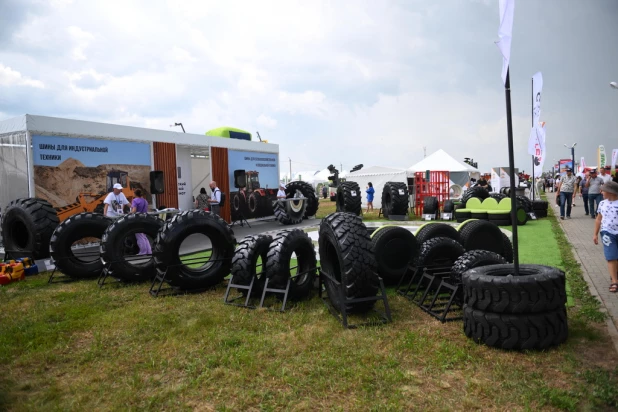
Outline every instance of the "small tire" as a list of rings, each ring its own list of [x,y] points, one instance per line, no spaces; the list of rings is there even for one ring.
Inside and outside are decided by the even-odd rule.
[[[439,206],[438,200],[436,197],[432,196],[428,196],[423,199],[423,214],[430,214],[434,215],[438,212]]]
[[[377,272],[377,265],[368,232],[360,217],[347,213],[332,213],[322,220],[319,230],[319,253],[322,270],[342,285],[338,286],[329,279],[325,279],[325,288],[330,301],[337,310],[341,309],[340,295],[342,287],[345,299],[366,298],[376,296],[379,288],[379,278]],[[375,301],[346,303],[346,310],[350,312],[365,312],[373,308]]]
[[[251,297],[261,296],[264,288],[267,257],[273,237],[269,235],[260,234],[256,235],[249,235],[242,239],[236,246],[231,268],[232,279],[232,283],[246,286],[250,285],[253,278],[255,277],[251,293]],[[261,270],[257,271],[257,262],[261,257]],[[249,291],[241,289],[241,293],[246,296]]]
[[[319,201],[315,191],[312,185],[308,183],[301,181],[292,181],[287,184],[285,191],[287,198],[293,198],[298,190],[306,198],[305,202],[307,203],[305,212],[303,216],[307,218],[315,216],[318,210],[319,206]]]
[[[358,216],[361,214],[361,199],[360,186],[355,182],[351,181],[341,182],[337,189],[336,202],[336,211],[348,213]]]
[[[456,228],[448,224],[435,222],[436,223],[428,223],[424,224],[417,230],[415,234],[417,242],[421,245],[427,241],[433,238],[440,237],[447,237],[455,240],[460,243],[461,243],[460,233],[458,232]]]
[[[408,230],[404,228],[396,226],[386,226],[374,232],[371,237],[373,251],[376,259],[379,275],[383,278],[385,283],[390,284],[396,283],[404,275],[408,268],[416,259],[418,255],[419,249],[416,237]]]
[[[466,251],[477,250],[485,250],[494,252],[500,254],[503,252],[503,242],[502,233],[498,226],[491,222],[483,220],[475,220],[466,224],[460,231],[461,241]]]
[[[492,347],[510,350],[543,349],[558,345],[566,341],[568,337],[568,326],[566,308],[561,308],[548,312],[521,315],[493,313],[474,309],[465,305],[463,314],[464,330],[465,335],[476,342]]]
[[[442,269],[446,268],[450,269],[458,258],[466,252],[460,243],[453,239],[445,237],[438,237],[426,241],[422,244],[418,260],[418,268],[424,268],[427,273],[432,273],[436,271],[442,271]]]
[[[281,224],[286,225],[292,225],[301,223],[303,219],[307,205],[306,201],[302,200],[298,201],[298,203],[302,203],[298,207],[294,207],[291,201],[283,201],[279,200],[274,203],[274,213],[275,217]]]
[[[455,205],[453,200],[449,199],[444,202],[443,209],[443,213],[453,213],[455,209]]]
[[[535,212],[540,211],[547,211],[549,203],[547,202],[549,201],[539,200],[536,200],[532,201],[532,207]]]
[[[505,258],[498,254],[493,252],[482,250],[473,250],[465,253],[456,260],[451,270],[451,279],[454,284],[462,284],[462,274],[471,269],[484,266],[498,264],[507,264]]]
[[[407,184],[402,182],[386,182],[382,191],[381,200],[383,213],[385,217],[392,215],[407,215],[408,213],[409,197]]]

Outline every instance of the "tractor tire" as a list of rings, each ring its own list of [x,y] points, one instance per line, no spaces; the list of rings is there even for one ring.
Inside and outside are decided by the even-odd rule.
[[[503,253],[500,254],[503,256],[507,263],[513,263],[514,257],[513,245],[511,241],[507,235],[503,232],[502,231],[503,245]]]
[[[489,196],[490,197],[494,199],[498,202],[499,202],[503,199],[507,197],[505,194],[499,193],[490,193]]]
[[[292,205],[292,202],[284,201],[276,201],[274,205],[274,214],[276,218],[281,224],[285,225],[289,225],[298,224],[302,222],[305,211],[307,204],[307,202],[303,200],[299,200],[299,205]]]
[[[532,201],[528,198],[525,196],[518,195],[520,196],[516,196],[519,205],[523,207],[526,213],[531,213],[534,211]]]
[[[296,273],[301,273],[303,274],[291,280],[288,292],[288,300],[297,301],[307,298],[309,295],[313,286],[317,271],[317,262],[315,248],[311,239],[302,229],[293,229],[277,233],[270,244],[265,266],[266,272],[266,276],[269,280],[269,287],[285,289],[291,276],[291,260],[294,255],[297,262],[297,268]],[[283,299],[283,295],[277,294],[278,298]]]
[[[484,250],[494,252],[501,255],[504,251],[502,232],[498,226],[491,222],[483,220],[476,220],[468,223],[460,230],[461,240],[466,251],[477,250]]]
[[[534,212],[537,219],[541,218],[545,218],[549,215],[548,214],[547,210],[537,210]]]
[[[444,201],[443,209],[443,213],[454,213],[455,208],[454,201],[451,199]]]
[[[434,215],[438,212],[439,206],[438,200],[437,198],[432,196],[428,196],[423,199],[423,214],[430,214]]]
[[[145,262],[138,263],[137,254],[135,252],[130,260],[126,260],[127,252],[125,245],[125,238],[130,236],[134,238],[137,233],[142,233],[146,235],[151,239],[156,239],[159,231],[165,222],[156,216],[143,213],[132,213],[121,217],[113,222],[106,230],[101,240],[100,252],[102,261],[104,265],[114,262],[110,270],[110,275],[115,278],[130,282],[139,282],[149,280],[155,277],[156,273],[155,263],[151,256],[144,256]],[[136,248],[139,254],[139,247]]]
[[[408,213],[409,197],[407,184],[402,182],[387,182],[383,188],[381,200],[383,213],[385,217],[392,215],[407,215]]]
[[[504,314],[487,312],[469,307],[464,307],[463,319],[464,323],[464,334],[475,342],[502,349],[516,350],[535,349],[544,349],[561,344],[567,340],[568,334],[568,327],[566,309],[562,308],[548,312],[529,314]]]
[[[473,250],[465,253],[456,260],[451,270],[451,279],[454,284],[462,284],[462,274],[471,269],[484,266],[498,264],[507,264],[505,258],[500,255],[493,252],[482,250]]]
[[[35,260],[46,258],[50,256],[50,240],[55,230],[60,223],[56,211],[48,201],[38,198],[22,198],[10,202],[3,215],[1,231],[6,255],[14,258],[29,257]]]
[[[51,256],[54,262],[56,269],[65,275],[75,279],[89,279],[98,277],[104,268],[104,265],[100,258],[100,249],[97,248],[88,254],[93,256],[84,257],[84,261],[75,255],[71,247],[74,242],[86,238],[94,238],[101,239],[107,228],[113,221],[112,219],[96,213],[85,212],[72,216],[68,218],[58,225],[51,238],[50,243]]]
[[[481,201],[488,197],[489,197],[489,192],[485,188],[478,186],[477,187],[473,187],[466,190],[462,196],[461,201],[464,206],[470,198],[475,197],[476,197],[482,200]]]
[[[547,211],[549,205],[548,201],[539,200],[536,200],[532,201],[532,206],[533,210],[536,214],[537,211]]]
[[[253,278],[255,278],[251,292],[251,297],[260,296],[263,291],[266,277],[265,272],[268,251],[273,238],[269,235],[259,234],[257,235],[250,235],[242,239],[236,247],[232,261],[231,271],[232,275],[232,283],[242,285],[249,286]],[[257,268],[257,262],[261,257],[261,266],[259,271]],[[245,297],[248,293],[248,290],[240,290]]]
[[[409,266],[415,261],[418,256],[419,248],[416,237],[408,230],[404,228],[396,226],[385,226],[374,232],[371,236],[372,245],[374,254],[377,264],[379,274],[387,284],[393,284],[399,281],[406,272]]]
[[[519,265],[519,276],[514,276],[514,266],[510,264],[504,264],[472,269],[463,274],[462,280],[464,289],[464,303],[471,308],[496,313],[518,314],[525,313],[540,313],[564,308],[566,302],[565,273],[559,269],[547,266],[528,264]]]
[[[447,237],[437,237],[426,241],[422,244],[417,266],[420,268],[424,268],[427,273],[442,272],[447,268],[450,269],[454,264],[457,259],[465,253],[463,246],[455,240]]]
[[[377,265],[368,232],[360,217],[347,213],[332,213],[322,220],[319,230],[319,251],[321,267],[323,271],[340,283],[340,286],[326,277],[325,284],[327,294],[335,309],[340,310],[341,304],[345,304],[347,312],[367,312],[373,308],[375,301],[358,302],[352,303],[340,302],[340,297],[342,292],[345,299],[356,299],[376,296],[379,288],[379,278],[377,272]]]
[[[252,192],[249,197],[248,200],[248,208],[251,214],[255,214],[259,211],[262,200],[262,197],[259,192]]]
[[[417,230],[415,234],[417,242],[421,245],[428,240],[438,237],[447,237],[455,240],[461,243],[460,234],[455,227],[445,223],[439,223],[428,223],[424,224]]]
[[[313,187],[308,183],[301,181],[293,181],[288,183],[285,190],[287,198],[293,198],[297,191],[300,191],[306,199],[305,201],[307,204],[304,216],[307,218],[315,216],[319,207],[319,200]]]
[[[357,216],[361,215],[361,195],[360,188],[356,182],[347,181],[340,184],[337,189],[337,193],[336,202],[337,202],[336,209],[337,212],[343,212],[353,214]]]
[[[156,268],[159,275],[163,275],[167,270],[166,281],[172,286],[184,289],[199,289],[211,287],[222,281],[230,272],[236,242],[232,229],[221,217],[201,210],[188,210],[175,215],[170,222],[165,224],[159,231],[153,252]],[[190,268],[182,264],[179,253],[180,246],[187,237],[196,233],[205,235],[210,239],[212,246],[211,261],[206,262],[201,268]]]

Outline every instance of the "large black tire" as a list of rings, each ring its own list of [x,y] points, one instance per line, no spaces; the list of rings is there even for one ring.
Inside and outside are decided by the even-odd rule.
[[[514,276],[514,266],[510,264],[504,264],[472,269],[463,274],[464,302],[471,308],[497,313],[540,313],[563,308],[566,302],[565,275],[560,269],[547,266],[527,264],[519,265],[519,276]]]
[[[303,200],[299,200],[297,205],[293,205],[292,202],[286,201],[276,201],[274,204],[274,213],[275,217],[281,224],[286,225],[291,225],[301,223],[307,206],[307,202]]]
[[[507,197],[505,194],[501,193],[490,193],[489,196],[490,197],[494,199],[499,202],[503,199]]]
[[[366,227],[362,222],[361,218],[347,213],[332,213],[322,220],[319,231],[319,251],[322,270],[341,283],[345,299],[352,299],[376,296],[379,287],[379,279],[377,273],[377,265],[371,245],[371,240]],[[340,306],[340,290],[335,283],[326,278],[325,286],[329,298],[335,308],[339,310]],[[352,312],[366,312],[374,306],[375,301],[346,303],[346,310]]]
[[[184,289],[199,289],[211,287],[222,281],[230,272],[232,258],[234,254],[235,242],[234,233],[227,223],[219,216],[200,210],[190,210],[176,214],[170,222],[165,224],[159,231],[153,252],[157,271],[161,275],[167,271],[165,280],[172,286]],[[190,268],[182,264],[179,253],[182,242],[189,236],[196,233],[205,235],[210,239],[212,246],[211,259],[199,268]]]
[[[277,233],[270,244],[266,262],[266,276],[269,280],[269,288],[273,287],[284,289],[291,275],[290,272],[292,255],[296,254],[297,266],[296,273],[304,273],[291,281],[288,293],[288,299],[292,301],[298,301],[307,298],[311,291],[317,271],[317,262],[314,245],[309,235],[300,229],[284,230]],[[283,295],[277,294],[278,298],[282,299]]]
[[[448,224],[435,222],[436,223],[428,223],[423,225],[419,228],[415,234],[418,243],[421,245],[430,239],[438,237],[447,237],[455,240],[461,243],[460,233],[456,228]]]
[[[298,190],[306,198],[305,202],[307,203],[305,212],[304,217],[308,217],[307,218],[315,216],[319,207],[319,200],[313,187],[308,183],[301,181],[293,181],[288,183],[285,190],[287,198],[293,198]]]
[[[451,270],[451,278],[454,284],[462,284],[462,274],[473,268],[497,264],[507,264],[506,260],[500,255],[493,252],[482,250],[473,250],[465,253],[456,260]]]
[[[504,251],[502,232],[499,227],[490,221],[480,220],[476,220],[468,223],[460,230],[461,241],[466,251],[477,250],[485,250],[494,252],[501,255]]]
[[[417,266],[420,268],[424,268],[427,273],[432,273],[436,271],[441,272],[446,268],[451,268],[457,259],[465,253],[463,246],[460,243],[453,239],[445,237],[437,237],[426,241],[422,244]]]
[[[455,208],[454,201],[455,200],[449,199],[445,201],[443,207],[443,213],[454,213]]]
[[[349,181],[340,183],[337,189],[336,208],[336,212],[341,212],[350,213],[359,216],[361,213],[361,194],[359,185],[355,182]]]
[[[478,343],[482,343],[488,346],[504,349],[520,350],[527,349],[544,349],[564,343],[568,336],[568,328],[567,317],[565,307],[553,311],[534,314],[525,314],[521,315],[492,313],[479,310],[475,310],[470,307],[464,307],[464,331],[467,336]]]
[[[88,238],[94,238],[101,239],[108,226],[112,223],[112,219],[100,214],[86,212],[78,214],[70,217],[65,220],[57,227],[52,236],[50,242],[51,257],[54,260],[55,268],[65,275],[75,279],[84,279],[95,278],[99,276],[104,268],[104,266],[100,258],[100,249],[94,247],[92,251],[86,252],[88,256],[79,257],[75,256],[71,247],[73,243],[81,239]]]
[[[374,232],[371,237],[373,250],[377,263],[378,271],[379,275],[384,279],[384,282],[392,284],[398,282],[405,273],[409,266],[418,258],[419,246],[415,237],[410,231],[404,228],[395,226],[386,226]]]
[[[11,201],[3,214],[1,231],[6,254],[13,258],[30,257],[36,260],[50,257],[50,240],[54,231],[60,223],[56,211],[48,201],[38,198],[24,198]],[[6,181],[1,184],[8,184]]]
[[[439,206],[438,200],[436,197],[432,196],[428,196],[423,199],[423,214],[435,214],[438,212]]]
[[[514,258],[514,254],[513,245],[509,237],[503,232],[502,231],[503,247],[503,252],[501,255],[503,256],[507,263],[513,263]]]
[[[518,205],[521,205],[524,209],[526,213],[530,213],[534,211],[532,202],[528,197],[520,195],[516,196],[518,203]]]
[[[470,198],[475,197],[479,198],[479,199],[483,200],[488,197],[489,197],[489,192],[485,188],[478,186],[477,187],[473,187],[466,190],[462,196],[461,201],[464,206]]]
[[[546,210],[537,210],[534,212],[537,219],[542,218],[546,218],[548,215],[548,211]]]
[[[409,202],[408,189],[407,184],[402,182],[387,182],[383,188],[381,200],[383,214],[386,218],[391,215],[407,215]]]
[[[548,201],[540,200],[536,200],[532,201],[532,206],[533,210],[536,214],[537,211],[547,211],[548,207]]]
[[[256,235],[250,235],[242,239],[236,247],[232,263],[231,271],[232,275],[232,283],[242,285],[249,286],[253,278],[255,277],[252,289],[252,296],[261,296],[264,288],[267,257],[270,246],[273,239],[271,235],[260,234]],[[258,271],[257,260],[261,258],[261,265]],[[243,295],[247,295],[248,291],[242,290]]]
[[[143,213],[133,213],[121,217],[113,222],[106,230],[101,240],[101,245],[100,249],[102,262],[106,264],[114,262],[110,270],[110,276],[127,281],[138,282],[152,279],[156,274],[155,263],[151,256],[145,256],[144,259],[138,259],[136,254],[127,260],[127,251],[125,247],[125,241],[126,237],[130,236],[135,239],[136,233],[143,233],[152,240],[156,239],[158,232],[165,222],[156,216]],[[135,248],[139,251],[139,247]]]

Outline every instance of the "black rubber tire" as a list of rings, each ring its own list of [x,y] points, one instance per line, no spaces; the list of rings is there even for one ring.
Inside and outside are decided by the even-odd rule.
[[[471,218],[473,219],[488,220],[488,216],[487,212],[482,212],[474,213],[476,212],[471,212]]]
[[[111,273],[114,278],[121,279],[125,281],[137,282],[151,280],[156,274],[155,262],[150,255],[147,262],[133,264],[125,260],[126,250],[124,241],[126,236],[135,236],[136,233],[143,233],[153,240],[157,238],[158,232],[165,222],[154,215],[149,215],[145,213],[132,213],[121,217],[110,224],[104,233],[101,242],[100,252],[103,264],[114,262],[111,268]],[[137,259],[132,257],[132,260]]]
[[[419,228],[415,234],[418,244],[421,245],[427,241],[433,238],[440,237],[447,237],[455,240],[460,243],[461,243],[460,233],[456,228],[448,224],[444,223],[437,223],[429,223],[424,225]]]
[[[251,235],[247,236],[240,241],[236,247],[231,267],[232,283],[242,285],[249,286],[254,276],[256,277],[252,287],[251,296],[261,296],[264,288],[267,257],[273,237],[269,235],[260,234],[256,235]],[[261,257],[261,266],[259,271],[257,268],[257,261]],[[249,291],[241,289],[241,293],[246,296]]]
[[[503,256],[507,263],[513,263],[514,257],[513,245],[509,237],[503,232],[502,231],[503,245],[503,252],[500,254]]]
[[[435,214],[438,212],[439,206],[438,200],[436,197],[432,196],[428,196],[423,199],[423,214]]]
[[[350,213],[359,216],[361,213],[361,194],[359,185],[355,182],[351,181],[341,182],[337,189],[336,208],[336,212],[341,212]]]
[[[494,252],[499,254],[503,253],[504,246],[503,243],[502,232],[498,226],[491,222],[483,220],[476,220],[468,223],[460,230],[461,241],[466,251],[477,250],[485,250]]]
[[[464,323],[464,332],[466,336],[478,343],[482,343],[488,346],[503,349],[517,350],[532,349],[544,349],[561,344],[568,339],[568,326],[566,309],[562,308],[549,312],[519,315],[513,314],[502,314],[486,312],[479,310],[475,310],[470,307],[464,307],[463,319]]]
[[[549,215],[548,214],[547,210],[537,210],[534,212],[537,219],[541,218],[545,218]]]
[[[454,213],[455,208],[454,201],[450,199],[449,199],[445,201],[443,207],[443,213]]]
[[[393,284],[399,281],[405,273],[407,269],[418,257],[419,247],[416,237],[408,230],[404,228],[395,226],[388,226],[380,229],[371,236],[372,246],[378,269],[378,273],[384,280],[385,284]]]
[[[495,221],[497,221],[508,220],[510,223],[510,213],[504,213],[502,214],[488,214],[488,220],[495,223]]]
[[[262,200],[262,197],[259,192],[253,192],[249,195],[248,202],[248,208],[251,214],[255,214],[259,211]]]
[[[501,193],[490,193],[489,196],[490,197],[494,199],[499,202],[503,199],[507,197],[505,194]]]
[[[465,253],[463,246],[460,243],[453,239],[445,237],[437,237],[426,241],[421,246],[418,262],[418,268],[424,268],[427,273],[433,273],[435,269],[451,268],[457,259]]]
[[[307,202],[303,200],[298,202],[303,204],[300,205],[300,209],[294,210],[290,202],[286,201],[276,201],[274,204],[274,213],[275,217],[281,224],[286,225],[291,225],[301,223],[305,214],[305,210],[307,206]]]
[[[462,204],[464,204],[465,205],[470,198],[475,197],[476,197],[482,200],[481,201],[488,197],[489,197],[489,192],[485,188],[478,186],[477,187],[473,187],[466,190],[462,196],[461,200]]]
[[[518,203],[518,205],[521,205],[527,213],[530,213],[534,211],[532,201],[528,198],[525,196],[519,195],[517,196],[516,196]]]
[[[304,217],[308,218],[315,216],[318,210],[319,206],[319,200],[313,187],[311,184],[301,181],[293,181],[288,183],[285,190],[287,198],[293,198],[297,190],[301,192],[304,197],[307,198],[305,201],[307,203],[305,212]]]
[[[158,274],[162,275],[167,269],[166,280],[172,286],[184,289],[199,289],[211,287],[222,281],[230,272],[231,264],[236,242],[233,231],[221,217],[201,210],[188,210],[175,215],[171,221],[163,226],[158,234],[153,253]],[[203,234],[209,237],[212,244],[212,262],[205,263],[203,267],[194,269],[189,268],[182,264],[179,253],[180,246],[187,237],[195,233]]]
[[[567,299],[566,293],[564,272],[556,268],[541,265],[525,264],[519,265],[519,276],[514,276],[514,266],[509,264],[471,269],[463,275],[464,302],[471,308],[497,313],[540,313],[555,310],[564,307]]]
[[[377,265],[373,251],[370,237],[367,230],[360,217],[345,213],[332,213],[322,220],[319,230],[319,250],[321,267],[323,271],[340,282],[343,289],[345,298],[352,299],[376,296],[379,288],[379,278],[377,272]],[[338,310],[340,309],[340,291],[335,283],[326,278],[325,285],[327,294],[334,307]],[[348,312],[365,312],[373,308],[375,301],[370,301],[345,304]]]
[[[451,270],[451,279],[454,284],[462,284],[462,275],[470,269],[480,267],[497,264],[507,264],[505,258],[498,254],[493,252],[482,250],[473,250],[465,253],[456,260]]]
[[[266,276],[269,280],[269,288],[273,287],[284,289],[290,277],[290,262],[294,253],[296,256],[298,269],[297,267],[296,273],[305,273],[292,281],[291,280],[288,292],[288,300],[297,301],[307,298],[311,291],[317,271],[317,262],[314,245],[309,235],[300,229],[282,231],[277,233],[270,244],[266,262]],[[278,298],[283,299],[283,294],[277,294]]]
[[[58,225],[51,238],[50,243],[51,256],[54,261],[57,270],[65,275],[75,279],[86,279],[95,278],[99,276],[104,268],[104,266],[99,256],[86,257],[86,260],[81,260],[74,256],[71,247],[74,242],[84,238],[89,237],[101,239],[106,230],[113,220],[100,214],[86,212],[71,216]],[[100,249],[95,249],[92,254],[100,253]]]
[[[38,198],[22,198],[10,202],[3,213],[1,230],[4,247],[7,254],[14,258],[29,257],[35,260],[46,258],[50,256],[50,239],[60,222],[56,211],[48,201]],[[1,184],[9,184],[5,182]]]
[[[540,200],[535,200],[533,201],[532,202],[532,207],[535,212],[540,211],[547,211],[549,205],[548,201]]]
[[[409,197],[407,184],[402,182],[386,182],[383,188],[381,198],[382,212],[385,217],[392,215],[407,215],[408,213]]]

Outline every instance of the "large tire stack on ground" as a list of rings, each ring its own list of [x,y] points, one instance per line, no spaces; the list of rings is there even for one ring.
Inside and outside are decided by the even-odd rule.
[[[452,285],[461,285],[463,273],[474,268],[497,264],[504,264],[508,262],[500,255],[493,252],[482,250],[473,250],[465,253],[456,260],[451,269],[451,274],[450,276]],[[455,301],[461,305],[463,302],[463,290],[460,286],[457,290]]]
[[[379,288],[379,280],[377,272],[377,266],[368,232],[360,217],[345,213],[332,213],[322,220],[319,231],[319,249],[321,268],[340,283],[339,287],[333,282],[326,278],[325,287],[329,298],[335,308],[339,310],[341,304],[340,300],[341,292],[346,299],[364,298],[376,296]],[[373,308],[375,301],[367,301],[346,304],[346,312],[365,312]]]
[[[464,292],[464,333],[476,342],[503,349],[544,349],[565,342],[568,336],[566,304],[565,273],[558,269],[539,265],[519,265],[519,276],[514,276],[513,264],[480,267],[468,270],[462,276]]]
[[[293,181],[288,183],[285,190],[287,198],[294,198],[300,193],[306,198],[305,202],[307,203],[305,212],[304,213],[304,217],[307,218],[315,216],[317,212],[319,205],[319,201],[314,189],[310,184],[302,181]]]
[[[47,200],[36,198],[25,198],[11,201],[4,211],[2,222],[2,237],[6,254],[14,258],[30,257],[36,260],[50,257],[50,240],[59,222],[56,211]]]
[[[359,185],[355,182],[351,181],[347,181],[339,184],[337,189],[336,206],[336,212],[342,212],[349,213],[359,216],[361,213],[361,194]]]
[[[274,214],[276,219],[283,225],[292,225],[301,223],[306,212],[307,204],[307,200],[287,201],[278,200],[274,202]]]
[[[386,182],[383,188],[381,199],[382,209],[383,215],[388,218],[391,215],[407,215],[408,213],[409,197],[407,184],[402,182]]]
[[[481,201],[488,197],[489,197],[489,192],[485,188],[478,186],[477,187],[473,187],[466,190],[462,196],[461,201],[464,206],[469,199],[475,197],[476,197],[482,200]]]
[[[532,207],[535,214],[537,218],[542,218],[547,217],[548,211],[548,205],[549,205],[548,201],[540,200],[534,200],[532,203]]]
[[[379,275],[383,278],[385,283],[389,284],[393,284],[399,281],[418,256],[419,246],[415,237],[410,231],[404,228],[396,226],[383,226],[372,233],[371,237],[372,243],[372,247],[377,263]]]

